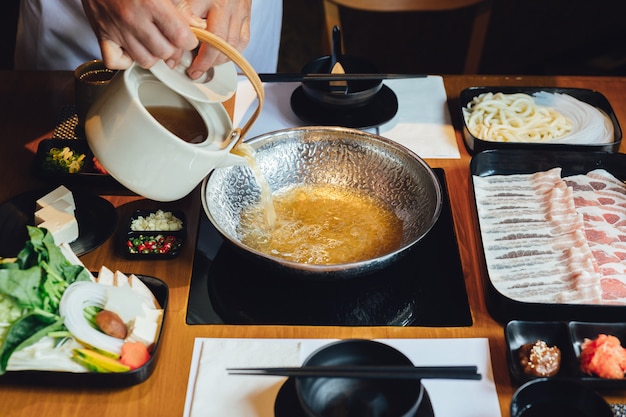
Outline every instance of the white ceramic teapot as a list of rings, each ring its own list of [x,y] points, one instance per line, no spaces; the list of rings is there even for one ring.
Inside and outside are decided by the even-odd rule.
[[[162,60],[148,71],[134,64],[128,69],[117,74],[90,108],[85,124],[86,138],[94,155],[111,176],[135,193],[157,201],[172,201],[187,196],[213,168],[246,163],[245,159],[230,152],[249,129],[260,113],[264,97],[262,83],[254,70],[239,52],[220,38],[202,29],[192,28],[199,40],[208,43],[225,54],[232,61],[215,67],[204,80],[194,82],[184,73],[191,61],[191,53],[186,54],[176,69],[169,69]],[[231,120],[222,103],[233,95],[237,86],[235,63],[250,80],[257,94],[257,109],[242,129],[233,128]]]

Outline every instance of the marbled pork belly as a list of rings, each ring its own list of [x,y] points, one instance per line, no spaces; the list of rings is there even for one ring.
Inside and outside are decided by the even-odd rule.
[[[505,296],[520,301],[533,302],[580,303],[596,303],[600,301],[599,271],[585,237],[582,216],[576,212],[571,188],[560,177],[561,169],[555,168],[548,171],[531,174],[497,176],[492,183],[491,177],[473,178],[481,233],[488,271],[494,287]]]
[[[585,234],[594,257],[601,273],[602,302],[608,304],[626,304],[626,185],[621,181],[605,170],[597,169],[583,175],[570,176],[563,179],[576,190],[574,200],[577,211],[583,215]]]

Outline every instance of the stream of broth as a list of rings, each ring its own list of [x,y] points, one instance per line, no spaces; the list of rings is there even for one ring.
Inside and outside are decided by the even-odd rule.
[[[248,165],[252,171],[258,186],[260,187],[261,193],[261,197],[258,210],[263,213],[265,229],[271,229],[275,227],[277,214],[276,212],[271,189],[265,177],[259,168],[256,162],[253,148],[249,145],[245,143],[239,143],[231,152],[246,159]]]

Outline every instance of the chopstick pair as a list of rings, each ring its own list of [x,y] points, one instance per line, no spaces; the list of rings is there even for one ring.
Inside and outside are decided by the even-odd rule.
[[[257,368],[226,368],[230,375],[254,375],[300,377],[322,377],[355,378],[396,379],[444,379],[479,380],[483,377],[477,371],[477,366],[420,366],[416,367],[406,366],[305,366],[301,367],[279,367]]]
[[[258,75],[262,82],[292,82],[315,81],[346,81],[369,80],[401,79],[414,78],[423,78],[427,76],[424,74],[382,74],[360,73],[326,73],[322,74],[318,73],[312,73],[308,74],[304,73],[259,73]]]

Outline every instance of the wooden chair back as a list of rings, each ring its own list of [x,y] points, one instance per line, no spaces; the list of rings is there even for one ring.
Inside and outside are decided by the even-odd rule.
[[[373,12],[445,12],[470,7],[474,8],[474,16],[464,65],[463,74],[478,74],[484,44],[491,13],[492,0],[323,0],[325,19],[324,41],[330,51],[332,39],[332,30],[335,25],[341,27],[340,12],[340,7],[357,10]]]

